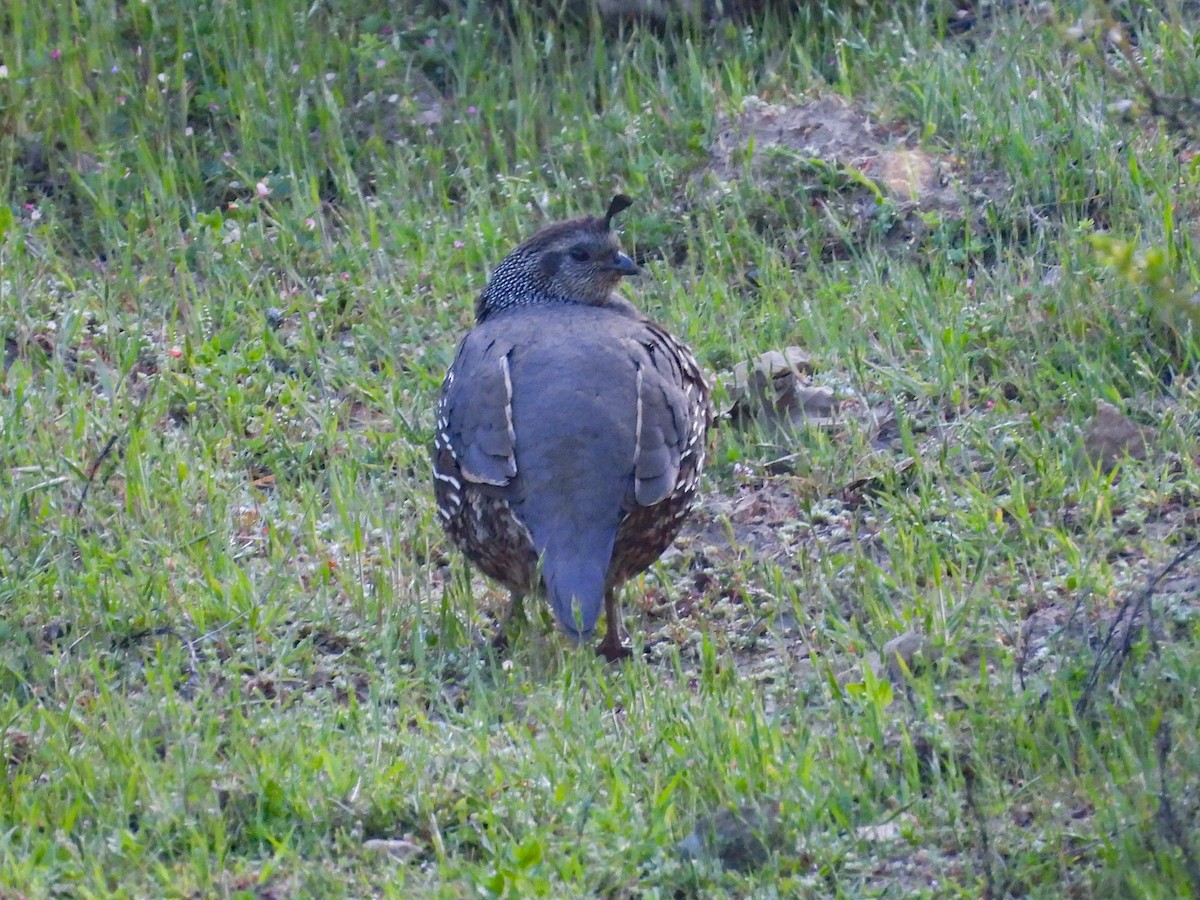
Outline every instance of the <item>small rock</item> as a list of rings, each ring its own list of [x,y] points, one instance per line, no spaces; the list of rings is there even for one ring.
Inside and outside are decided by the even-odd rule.
[[[919,201],[941,188],[940,180],[934,158],[923,151],[900,147],[885,150],[874,163],[879,172],[879,179],[897,199],[912,201]]]
[[[801,347],[789,346],[782,351],[770,350],[763,353],[752,361],[742,361],[735,365],[732,371],[731,395],[743,396],[748,393],[755,393],[754,388],[763,391],[775,378],[789,375],[811,375],[815,370],[811,355]]]
[[[778,850],[787,835],[779,817],[780,805],[772,800],[762,804],[745,804],[735,809],[726,809],[699,822],[693,832],[675,846],[680,857],[693,861],[710,860],[719,861],[723,868],[741,871],[748,871],[762,865],[773,850]]]
[[[386,855],[399,862],[406,862],[420,855],[422,851],[421,847],[412,841],[404,839],[369,839],[363,842],[364,849],[374,853]]]
[[[936,647],[924,636],[914,631],[909,630],[889,640],[884,646],[882,655],[886,662],[888,677],[895,684],[902,683],[906,678],[906,674],[917,672],[922,665],[934,662],[941,656],[940,649]]]
[[[869,651],[862,656],[861,661],[835,673],[834,677],[836,684],[843,689],[852,684],[857,684],[864,681],[864,673],[868,671],[878,673],[883,671],[882,661],[879,655],[873,651]]]
[[[757,421],[784,427],[801,425],[808,419],[834,416],[840,400],[829,388],[806,385],[804,381],[813,371],[811,355],[799,347],[788,347],[783,351],[767,351],[752,361],[739,362],[724,379],[730,403],[722,412],[736,422]]]
[[[1040,282],[1043,286],[1050,287],[1057,287],[1061,285],[1065,278],[1065,270],[1063,266],[1059,265],[1052,265],[1047,267],[1042,277]]]
[[[1085,427],[1083,449],[1088,459],[1106,474],[1110,473],[1121,459],[1127,457],[1140,460],[1146,458],[1150,444],[1156,433],[1154,429],[1134,423],[1113,405],[1099,401],[1095,414]]]
[[[51,620],[42,627],[41,636],[41,645],[45,648],[51,648],[60,645],[70,636],[72,630],[70,623],[62,619],[55,618]]]
[[[855,829],[856,837],[860,840],[871,842],[887,842],[899,840],[902,836],[899,822],[892,821],[876,825],[864,825]]]
[[[8,729],[0,733],[0,757],[8,767],[19,767],[30,757],[33,747],[33,738],[29,733],[15,729]]]

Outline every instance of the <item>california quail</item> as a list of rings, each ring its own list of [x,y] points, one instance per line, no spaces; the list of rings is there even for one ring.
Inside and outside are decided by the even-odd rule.
[[[535,590],[547,596],[561,629],[580,642],[593,634],[603,603],[607,632],[597,651],[610,660],[629,655],[621,639],[615,591],[623,582],[647,569],[673,541],[694,501],[713,413],[708,385],[690,350],[613,291],[621,279],[640,270],[621,250],[610,223],[632,201],[618,194],[603,217],[588,216],[547,226],[515,249],[495,269],[475,305],[476,326],[463,339],[442,386],[434,447],[434,486],[439,516],[450,539],[486,574],[511,589],[514,614],[520,615],[523,596]]]

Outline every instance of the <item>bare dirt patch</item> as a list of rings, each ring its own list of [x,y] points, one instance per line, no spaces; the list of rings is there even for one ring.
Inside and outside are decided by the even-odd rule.
[[[829,96],[771,104],[757,97],[747,97],[739,114],[723,117],[712,146],[710,162],[691,183],[697,200],[714,198],[735,182],[744,193],[747,178],[753,182],[749,215],[761,232],[780,235],[799,259],[813,251],[833,258],[871,237],[891,248],[917,250],[936,237],[942,240],[966,233],[982,234],[989,205],[1006,200],[1011,186],[1002,172],[920,146],[910,129],[902,124],[884,125],[842,98]]]

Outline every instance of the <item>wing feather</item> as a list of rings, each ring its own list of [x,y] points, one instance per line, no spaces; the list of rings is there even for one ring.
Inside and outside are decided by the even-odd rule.
[[[484,344],[469,334],[462,342],[446,382],[440,407],[445,424],[441,430],[447,437],[447,444],[457,462],[462,479],[473,483],[501,487],[508,485],[517,474],[516,441],[512,411],[512,383],[509,363],[510,345],[493,341]]]

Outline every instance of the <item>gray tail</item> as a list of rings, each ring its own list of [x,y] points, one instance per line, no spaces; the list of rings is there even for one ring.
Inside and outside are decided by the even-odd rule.
[[[609,532],[607,536],[594,534],[572,534],[567,540],[547,542],[542,559],[542,574],[550,604],[562,629],[575,640],[582,641],[592,636],[603,606],[606,579],[615,540],[615,532]]]

